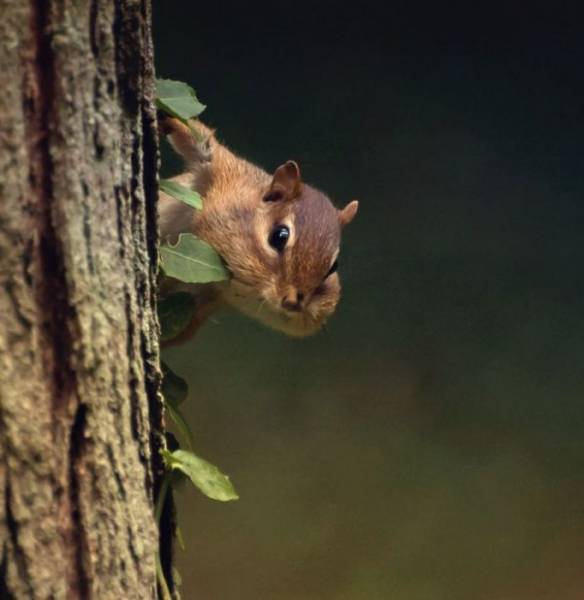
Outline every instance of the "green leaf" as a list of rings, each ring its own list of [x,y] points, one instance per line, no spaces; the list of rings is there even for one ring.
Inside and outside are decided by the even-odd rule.
[[[203,209],[202,197],[196,192],[171,180],[165,179],[161,179],[159,182],[159,189],[170,196],[196,209]]]
[[[192,442],[193,437],[191,428],[178,408],[170,402],[167,402],[166,407],[168,413],[184,441],[187,449],[192,450],[193,445]]]
[[[188,393],[188,385],[186,381],[171,370],[166,363],[161,362],[161,366],[163,375],[162,389],[162,393],[166,401],[176,407],[180,406],[186,398]]]
[[[166,275],[188,283],[206,283],[228,279],[229,273],[225,267],[221,258],[211,246],[191,234],[180,234],[177,244],[173,245],[169,244],[160,246],[160,255],[163,269]]]
[[[175,533],[176,539],[180,548],[184,551],[186,550],[186,546],[183,534],[181,529],[177,524],[175,528]],[[175,584],[178,585],[182,585],[182,581],[177,581],[176,576],[175,574]],[[180,576],[177,571],[176,575],[177,573]]]
[[[212,499],[220,501],[230,501],[240,499],[230,481],[228,476],[224,475],[217,467],[200,458],[191,452],[183,450],[177,450],[172,453],[165,449],[164,457],[168,467],[171,469],[180,471],[187,475],[192,482],[203,494]]]
[[[158,108],[175,117],[179,118],[184,122],[199,115],[205,110],[206,106],[199,101],[196,96],[195,90],[185,83],[178,81],[162,79],[156,80],[156,104]]]
[[[187,448],[191,451],[193,438],[191,429],[179,408],[186,398],[188,393],[188,385],[185,380],[174,373],[163,361],[161,365],[163,373],[162,392],[165,402],[165,406],[169,416],[175,424],[177,429],[184,441]]]
[[[176,587],[182,587],[182,578],[179,571],[173,565],[172,569],[173,577],[173,581]],[[180,529],[176,526],[176,537],[180,547],[184,552],[185,548],[184,542],[181,532],[180,534]]]
[[[190,323],[194,315],[196,308],[196,300],[194,296],[186,292],[176,292],[158,300],[158,315],[161,327],[161,337],[162,341],[174,338],[184,330]]]

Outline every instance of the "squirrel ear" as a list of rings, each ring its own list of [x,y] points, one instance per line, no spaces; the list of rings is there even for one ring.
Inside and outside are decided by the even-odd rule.
[[[264,201],[271,202],[287,199],[292,199],[298,196],[301,192],[302,186],[300,171],[297,163],[291,160],[278,167],[274,173],[272,181],[269,189],[263,198]]]
[[[349,203],[342,209],[339,212],[339,219],[342,226],[349,224],[354,218],[358,211],[359,203],[357,200],[354,200]]]

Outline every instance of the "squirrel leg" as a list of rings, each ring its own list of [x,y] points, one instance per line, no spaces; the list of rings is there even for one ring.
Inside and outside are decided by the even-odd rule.
[[[159,132],[166,136],[169,142],[186,163],[187,171],[170,179],[184,187],[192,189],[205,196],[213,179],[213,150],[215,145],[212,131],[199,122],[190,121],[188,125],[179,120],[159,112],[158,117]],[[195,233],[194,227],[195,213],[194,209],[161,191],[159,195],[158,209],[161,240],[174,239],[181,233]]]
[[[197,298],[197,305],[190,323],[176,336],[161,342],[161,348],[166,348],[183,344],[193,338],[199,329],[209,317],[218,307],[220,303],[217,295],[210,295]]]

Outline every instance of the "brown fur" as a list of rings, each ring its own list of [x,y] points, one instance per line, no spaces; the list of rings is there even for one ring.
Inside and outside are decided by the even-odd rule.
[[[210,285],[218,299],[234,306],[249,316],[290,335],[303,336],[316,332],[334,311],[340,296],[340,284],[337,272],[326,276],[339,251],[341,228],[353,219],[357,210],[356,200],[340,211],[336,209],[326,195],[301,181],[299,166],[291,160],[277,169],[273,176],[236,155],[217,141],[213,131],[199,122],[192,123],[191,129],[176,119],[164,118],[161,128],[173,146],[185,159],[189,172],[176,178],[180,182],[191,186],[204,197],[204,209],[198,213],[163,194],[160,199],[161,238],[172,237],[182,232],[192,232],[213,246],[226,262],[232,274],[230,281]],[[290,238],[281,255],[268,245],[268,238],[274,227],[282,224],[290,229]],[[207,309],[195,318],[198,326],[211,310]]]

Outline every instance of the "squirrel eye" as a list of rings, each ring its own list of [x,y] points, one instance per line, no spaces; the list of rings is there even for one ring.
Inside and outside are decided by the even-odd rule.
[[[270,235],[268,239],[268,243],[281,254],[289,238],[290,234],[289,228],[283,225],[279,225],[274,228]]]
[[[338,267],[338,260],[335,260],[331,267],[330,268],[326,276],[327,277],[337,271]]]

